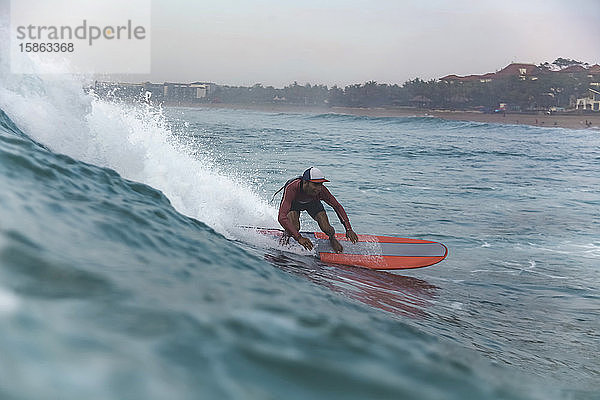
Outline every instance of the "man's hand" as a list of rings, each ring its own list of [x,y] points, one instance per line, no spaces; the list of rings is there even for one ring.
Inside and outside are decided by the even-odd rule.
[[[357,235],[356,234],[353,230],[347,230],[346,233],[346,237],[353,243],[357,243],[358,239]]]
[[[313,245],[311,241],[307,238],[303,237],[301,237],[298,239],[298,243],[304,247],[305,249],[309,250],[309,251],[313,249]]]

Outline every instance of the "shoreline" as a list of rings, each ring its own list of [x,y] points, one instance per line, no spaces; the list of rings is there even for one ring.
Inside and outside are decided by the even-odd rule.
[[[446,120],[518,125],[575,129],[587,129],[598,130],[600,126],[600,112],[596,115],[592,114],[573,115],[557,114],[522,114],[518,113],[494,114],[486,114],[482,112],[470,111],[428,110],[408,107],[404,108],[364,108],[342,107],[326,107],[280,104],[237,104],[215,103],[203,103],[199,104],[164,105],[166,107],[180,107],[247,110],[274,113],[326,114],[332,114],[375,117],[433,117]]]

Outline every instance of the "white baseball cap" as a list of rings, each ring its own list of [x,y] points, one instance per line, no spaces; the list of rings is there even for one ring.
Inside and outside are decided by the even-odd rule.
[[[324,175],[321,170],[315,167],[311,167],[305,171],[304,172],[302,176],[302,180],[309,181],[317,183],[329,182],[329,180],[325,179]]]

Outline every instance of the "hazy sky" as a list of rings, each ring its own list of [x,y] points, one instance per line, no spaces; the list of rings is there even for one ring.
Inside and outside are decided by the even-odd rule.
[[[152,2],[152,73],[150,77],[152,81],[212,81],[220,84],[247,85],[258,83],[280,87],[294,81],[316,83],[345,85],[373,80],[383,83],[402,83],[414,77],[429,79],[455,73],[461,75],[496,71],[512,62],[540,63],[561,57],[574,58],[585,62],[600,63],[600,0],[458,0],[454,1],[320,0],[287,1],[277,0],[220,0],[216,1],[156,0]]]
[[[561,57],[572,58],[591,63],[600,63],[600,0],[270,0],[151,0],[151,74],[112,77],[130,81],[211,81],[219,84],[248,85],[258,83],[280,87],[295,82],[344,86],[374,80],[381,83],[401,83],[413,78],[431,79],[454,73],[461,75],[493,72],[512,62],[540,63]]]

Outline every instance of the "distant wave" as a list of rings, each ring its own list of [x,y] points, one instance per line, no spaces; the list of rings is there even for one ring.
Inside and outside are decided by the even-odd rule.
[[[425,116],[365,116],[348,114],[338,113],[324,113],[322,114],[307,114],[305,118],[313,120],[335,120],[352,122],[363,121],[367,121],[371,123],[401,124],[419,122],[417,121],[430,122],[436,118]]]

